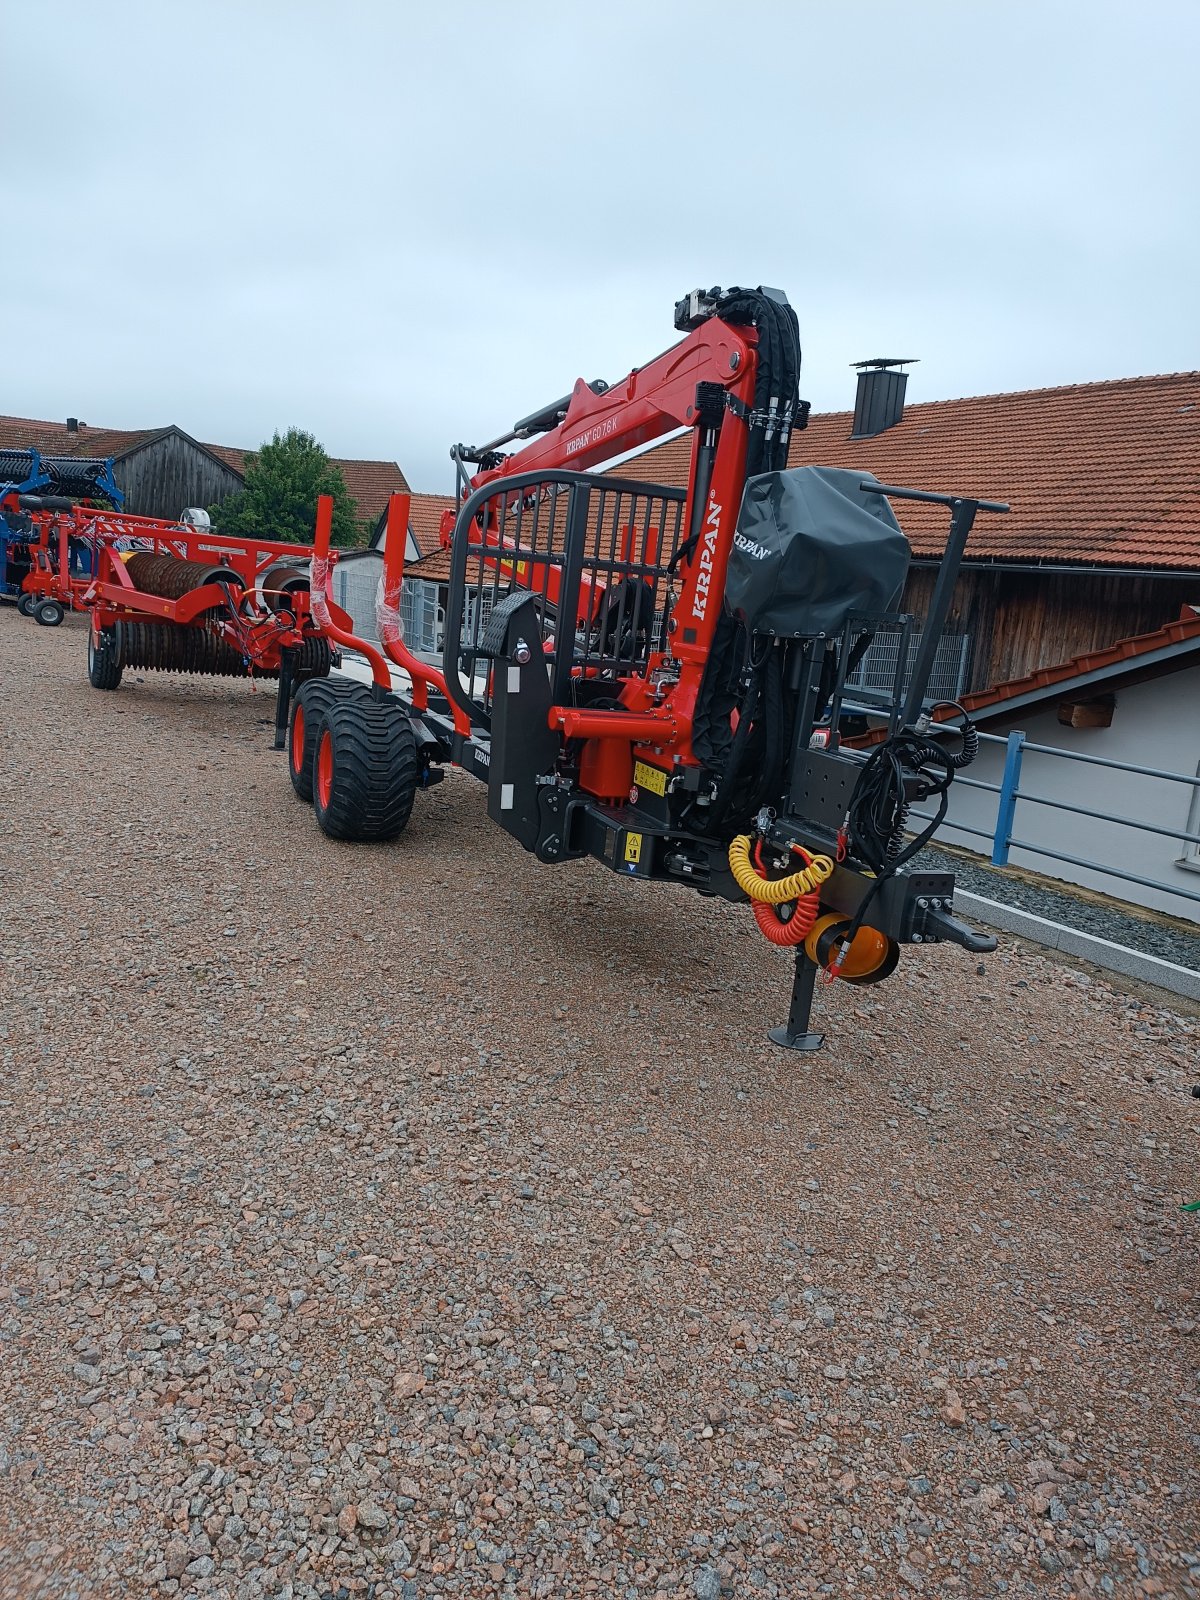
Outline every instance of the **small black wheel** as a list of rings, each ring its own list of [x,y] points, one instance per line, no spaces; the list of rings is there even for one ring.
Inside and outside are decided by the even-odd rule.
[[[120,624],[110,628],[98,629],[93,625],[89,630],[88,641],[88,680],[94,688],[105,690],[116,690],[121,682],[123,667]]]
[[[356,697],[337,700],[325,713],[318,727],[313,778],[313,804],[318,824],[329,837],[340,840],[381,841],[396,837],[408,823],[419,779],[420,765],[414,731],[406,713],[397,704]]]
[[[36,602],[36,596],[27,592],[22,592],[16,602],[18,613],[23,616],[31,616]]]
[[[340,699],[358,696],[369,699],[369,690],[355,679],[323,677],[304,681],[295,692],[290,710],[288,746],[289,773],[295,794],[307,803],[313,800],[313,766],[316,749],[316,736],[321,719],[328,708]]]
[[[48,599],[42,601],[35,606],[33,614],[37,623],[43,626],[53,627],[61,624],[65,615],[65,608],[59,601]]]

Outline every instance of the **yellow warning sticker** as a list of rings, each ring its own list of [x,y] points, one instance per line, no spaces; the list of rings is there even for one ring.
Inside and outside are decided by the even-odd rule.
[[[667,773],[641,761],[635,761],[634,770],[634,784],[659,796],[666,796]]]
[[[642,840],[643,835],[639,832],[631,832],[626,835],[624,858],[627,863],[640,863]]]

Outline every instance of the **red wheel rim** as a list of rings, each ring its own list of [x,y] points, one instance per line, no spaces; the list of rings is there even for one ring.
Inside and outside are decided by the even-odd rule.
[[[333,774],[333,762],[332,741],[330,732],[326,729],[321,736],[318,754],[317,773],[317,784],[318,800],[323,809],[328,807],[332,788]]]
[[[296,704],[293,722],[291,759],[293,772],[300,775],[303,767],[304,725],[304,714],[302,705]]]

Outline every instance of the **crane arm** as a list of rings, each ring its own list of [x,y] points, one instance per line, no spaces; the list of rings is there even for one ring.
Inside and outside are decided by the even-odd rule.
[[[567,401],[564,415],[553,407],[525,421],[536,424],[560,415],[557,424],[510,455],[496,459],[496,448],[521,436],[521,428],[477,450],[456,447],[456,459],[481,466],[470,482],[472,490],[509,474],[557,468],[585,470],[697,421],[697,385],[714,383],[749,410],[754,392],[756,332],[752,327],[734,327],[713,316],[643,368],[634,368],[623,381],[600,391],[580,378]]]

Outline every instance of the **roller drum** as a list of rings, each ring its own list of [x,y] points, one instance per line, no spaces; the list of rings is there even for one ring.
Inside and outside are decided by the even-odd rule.
[[[169,623],[120,621],[116,626],[120,663],[124,667],[212,676],[245,677],[250,672],[241,654],[218,635],[204,628]],[[309,637],[300,647],[296,669],[298,678],[327,676],[332,663],[330,644],[324,637]],[[272,679],[279,676],[277,668],[255,668],[254,677]]]
[[[289,561],[282,561],[270,567],[262,574],[259,584],[262,600],[271,611],[276,612],[287,605],[288,596],[295,593],[309,593],[310,587],[308,568]]]
[[[144,593],[172,600],[180,600],[189,592],[209,584],[222,582],[240,589],[245,587],[245,579],[228,565],[188,561],[170,555],[136,551],[126,560],[126,569],[135,588]]]

